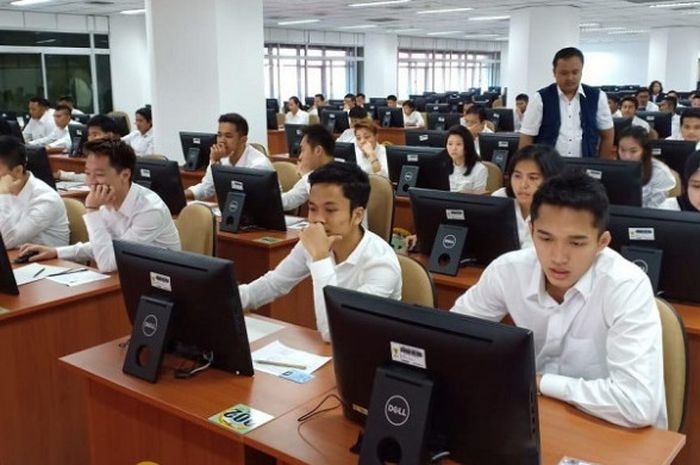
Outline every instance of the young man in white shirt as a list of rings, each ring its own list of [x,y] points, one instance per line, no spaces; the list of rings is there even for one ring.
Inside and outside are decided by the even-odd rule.
[[[116,239],[131,241],[173,250],[181,250],[180,239],[169,209],[156,193],[133,182],[133,174],[135,169],[136,157],[132,148],[117,138],[107,138],[86,142],[84,150],[87,155],[85,173],[91,190],[85,200],[86,213],[83,217],[90,239],[89,243],[80,243],[70,246],[57,248],[26,244],[20,248],[20,253],[37,252],[29,261],[34,261],[58,258],[76,261],[93,260],[101,272],[111,272],[117,270],[112,241]]]
[[[700,108],[687,108],[682,114],[680,120],[680,134],[674,137],[673,135],[667,138],[667,140],[680,140],[696,142],[696,150],[700,150]]]
[[[416,111],[414,101],[408,100],[403,102],[402,107],[403,109],[404,127],[409,128],[425,128],[425,122],[420,112]]]
[[[72,146],[72,142],[69,131],[68,126],[71,120],[71,111],[69,107],[65,105],[57,105],[54,110],[53,116],[55,127],[51,134],[44,137],[32,140],[28,145],[45,146],[48,154],[62,153],[66,153],[70,152]]]
[[[531,208],[531,229],[534,247],[505,254],[486,267],[478,283],[456,301],[453,311],[498,322],[509,314],[517,326],[530,329],[534,335],[538,390],[543,394],[570,403],[592,415],[625,427],[667,426],[663,363],[661,322],[650,281],[641,269],[607,247],[612,238],[607,230],[609,205],[605,190],[599,182],[582,173],[570,173],[547,180],[535,193]]]
[[[87,130],[87,141],[92,141],[98,139],[118,137],[118,130],[115,122],[111,117],[104,115],[94,115],[88,122],[86,126]],[[68,171],[59,170],[53,173],[56,180],[74,182],[86,182],[86,177],[84,173],[79,173]],[[83,156],[82,152],[79,156]]]
[[[240,115],[236,113],[228,113],[220,116],[218,122],[217,143],[211,147],[210,156],[210,163],[200,183],[185,190],[185,195],[188,200],[202,200],[215,194],[215,190],[211,166],[214,164],[266,170],[274,170],[269,158],[248,144],[248,133],[249,129],[247,121]]]
[[[514,112],[514,128],[516,132],[520,130],[526,109],[529,102],[529,95],[522,93],[516,96]]]
[[[16,138],[9,136],[0,136],[0,234],[7,249],[14,249],[25,243],[31,242],[48,246],[64,246],[69,244],[69,225],[64,204],[58,193],[44,182],[36,178],[26,169],[27,159],[25,146]]]
[[[301,103],[299,99],[295,96],[289,98],[288,102],[287,102],[289,110],[286,114],[285,119],[285,124],[290,124],[309,125],[309,114],[301,109]]]
[[[660,111],[668,112],[672,114],[671,131],[671,137],[678,137],[680,134],[680,115],[675,112],[678,106],[678,99],[675,97],[666,95],[663,99],[659,104]]]
[[[151,109],[146,107],[136,110],[135,115],[135,124],[137,129],[122,138],[122,140],[132,147],[137,156],[142,156],[152,154],[154,153],[154,146],[152,124],[152,116]]]
[[[363,121],[367,121],[368,114],[366,109],[356,106],[350,110],[348,114],[350,127],[344,130],[341,134],[336,140],[336,142],[354,143],[356,139],[355,137],[354,128],[355,125]]]
[[[486,126],[487,116],[485,109],[480,106],[472,106],[467,110],[465,111],[463,119],[464,121],[464,125],[470,132],[472,136],[475,149],[477,154],[480,155],[479,133],[494,133],[491,129]]]
[[[361,226],[369,196],[370,188],[368,176],[356,164],[333,162],[318,169],[309,176],[310,188],[308,221],[312,224],[300,233],[300,240],[290,253],[277,267],[251,283],[238,286],[243,308],[247,309],[258,308],[286,294],[310,274],[313,285],[314,307],[317,327],[325,341],[330,340],[323,290],[326,285],[339,286],[378,296],[401,299],[401,272],[396,254],[386,241]]]
[[[636,116],[636,112],[638,108],[638,101],[634,97],[629,96],[623,97],[620,101],[620,108],[621,116],[625,118],[632,118],[632,123],[631,121],[632,126],[636,126],[644,128],[648,133],[650,129],[650,126],[648,122]]]
[[[363,93],[357,93],[356,96],[356,106],[359,107],[364,108],[366,101],[366,95]]]
[[[74,101],[72,97],[70,96],[62,96],[57,100],[57,104],[60,105],[64,105],[68,106],[71,110],[71,114],[72,116],[77,115],[84,115],[85,113],[75,107]]]
[[[322,107],[326,106],[326,100],[324,95],[319,93],[314,95],[314,104],[312,109],[308,112],[310,116],[311,115],[320,116],[319,111]]]
[[[42,97],[34,97],[29,100],[28,109],[31,119],[26,125],[23,131],[23,136],[26,143],[48,136],[55,130],[55,124],[53,118],[53,113],[50,109],[50,105],[48,101]]]
[[[356,106],[356,97],[353,93],[349,93],[344,96],[344,111],[348,112],[353,108]]]
[[[387,103],[387,107],[392,108],[397,108],[398,106],[398,100],[396,96],[397,95],[389,94],[386,99]]]
[[[655,103],[650,100],[650,93],[648,88],[642,87],[635,92],[635,96],[638,102],[638,109],[641,111],[655,112],[659,111],[659,107]]]

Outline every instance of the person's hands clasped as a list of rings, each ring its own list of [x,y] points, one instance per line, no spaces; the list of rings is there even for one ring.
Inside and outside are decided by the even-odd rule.
[[[117,197],[110,185],[100,184],[95,184],[90,187],[90,191],[85,200],[85,207],[89,210],[98,210],[101,206],[110,204],[114,202]]]
[[[324,225],[320,223],[313,223],[300,232],[300,240],[305,248],[314,261],[318,261],[329,257],[334,244],[343,237],[339,235],[328,235],[325,230]]]

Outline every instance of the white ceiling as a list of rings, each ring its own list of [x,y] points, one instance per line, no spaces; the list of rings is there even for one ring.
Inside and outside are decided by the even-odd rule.
[[[471,21],[470,17],[512,15],[517,9],[528,6],[549,6],[563,4],[574,4],[581,9],[581,23],[596,23],[589,30],[582,29],[582,41],[619,40],[641,39],[651,28],[681,26],[700,26],[700,3],[689,0],[664,1],[660,0],[587,0],[572,2],[558,2],[514,0],[487,1],[481,0],[411,0],[405,3],[393,5],[351,8],[348,3],[376,0],[263,0],[266,26],[318,30],[338,30],[356,32],[368,31],[372,32],[395,31],[400,35],[425,36],[433,32],[459,31],[442,37],[455,38],[480,38],[487,40],[508,38],[508,20],[482,21]],[[125,9],[144,8],[144,0],[111,0],[99,1],[53,0],[48,3],[20,8],[26,11],[102,15],[116,14]],[[438,14],[417,14],[418,11],[426,10],[471,7],[472,11]],[[319,18],[318,23],[282,26],[278,22]],[[686,5],[673,8],[648,8],[651,3],[681,3]],[[0,0],[0,9],[19,9],[8,4],[12,0]],[[349,26],[377,25],[373,28],[345,29]]]

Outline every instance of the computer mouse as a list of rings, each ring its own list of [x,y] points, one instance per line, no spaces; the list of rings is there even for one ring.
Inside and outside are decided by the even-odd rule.
[[[22,255],[18,256],[14,259],[14,263],[16,264],[20,264],[27,263],[31,257],[32,257],[38,254],[40,252],[34,251],[30,251]]]

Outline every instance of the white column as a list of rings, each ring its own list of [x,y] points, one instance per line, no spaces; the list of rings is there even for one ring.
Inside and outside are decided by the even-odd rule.
[[[700,52],[700,27],[674,27],[654,29],[650,32],[648,69],[648,76],[647,83],[657,79],[662,82],[665,90],[672,90],[684,91],[695,89],[698,81],[698,56]]]
[[[110,26],[110,58],[113,102],[115,110],[127,112],[133,121],[135,111],[151,101],[150,92],[150,75],[146,31],[145,15],[114,15],[109,18]]]
[[[549,7],[539,7],[525,8],[514,11],[510,19],[507,82],[509,96],[514,96],[520,93],[531,95],[539,89],[553,82],[553,73],[552,60],[557,51],[566,47],[578,47],[579,41],[579,28],[580,12],[578,7],[570,6],[553,6]]]
[[[397,90],[398,68],[398,39],[396,35],[388,34],[383,34],[365,33],[364,58],[364,89],[360,90],[369,97],[385,97],[390,94],[396,94]],[[406,98],[409,96],[401,96],[401,98]]]
[[[178,131],[197,131],[216,132],[218,115],[229,112],[241,113],[250,124],[249,141],[267,144],[264,99],[263,58],[264,37],[262,4],[257,0],[197,0],[146,0],[146,21],[150,54],[151,88],[153,110],[155,151],[183,162]]]

